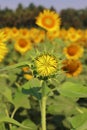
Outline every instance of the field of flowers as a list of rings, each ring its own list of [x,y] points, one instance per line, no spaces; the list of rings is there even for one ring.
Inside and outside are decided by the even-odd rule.
[[[76,29],[72,27],[68,29],[60,28],[61,22],[62,22],[60,16],[55,11],[45,10],[39,14],[36,18],[36,24],[38,28],[33,27],[29,29],[30,28],[22,28],[18,29],[17,27],[5,27],[0,29],[0,130],[87,130],[87,52],[87,29],[81,30],[83,29]]]

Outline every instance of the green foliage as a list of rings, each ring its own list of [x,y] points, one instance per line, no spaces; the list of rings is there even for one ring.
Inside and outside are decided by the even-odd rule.
[[[84,112],[84,113],[76,115],[76,116],[68,118],[69,121],[72,125],[74,129],[75,127],[75,130],[87,130],[87,112]]]
[[[16,125],[27,129],[31,129],[32,130],[32,128],[28,126],[28,127],[23,125],[15,120],[11,118],[7,117],[1,116],[0,121],[0,123],[4,122],[8,122]]]
[[[27,96],[22,93],[23,92],[18,91],[16,92],[15,93],[14,97],[12,101],[16,109],[21,108],[19,107],[28,108],[26,109],[30,108],[30,104]],[[21,100],[20,101],[20,99],[21,99]]]
[[[28,119],[24,120],[22,123],[24,126],[31,127],[29,128],[28,129],[29,130],[31,130],[32,127],[32,130],[37,130],[37,126],[34,124],[35,123]],[[28,130],[26,128],[23,128],[22,126],[21,130]],[[17,130],[20,130],[20,126],[19,129]]]
[[[32,79],[22,86],[22,91],[25,95],[26,94],[36,97],[39,101],[41,99],[41,95],[40,91],[41,87],[41,83],[37,78],[33,78],[35,79]]]
[[[66,83],[62,84],[60,88],[58,88],[59,91],[61,95],[71,98],[87,98],[87,87],[82,85],[83,84],[69,82],[64,82]]]

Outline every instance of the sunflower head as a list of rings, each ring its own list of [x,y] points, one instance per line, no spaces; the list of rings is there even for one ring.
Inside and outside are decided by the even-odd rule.
[[[19,34],[19,30],[15,27],[13,27],[10,32],[11,34],[11,38],[15,40],[18,36]]]
[[[69,59],[76,59],[80,58],[83,54],[84,49],[83,48],[83,47],[77,44],[70,44],[70,45],[64,48],[64,52],[66,57]]]
[[[78,34],[76,29],[71,27],[71,28],[68,29],[66,37],[66,40],[68,40],[72,42],[77,42],[80,38],[79,32]]]
[[[56,58],[52,55],[46,54],[45,54],[38,56],[35,60],[35,64],[37,73],[41,76],[44,77],[52,75],[57,71],[58,66],[58,62]]]
[[[64,60],[63,63],[63,68],[62,68],[64,72],[65,70],[65,72],[68,77],[77,76],[81,73],[82,69],[82,65],[80,61],[78,60],[72,60],[66,59],[68,60]]]
[[[9,37],[10,28],[8,32],[6,32],[5,28],[2,29],[0,29],[0,42],[3,43],[8,41]]]
[[[8,49],[5,43],[0,43],[0,61],[1,63],[8,51]]]
[[[22,54],[23,54],[32,48],[31,43],[28,39],[21,37],[19,38],[18,38],[14,46],[16,51],[17,51]]]
[[[45,29],[48,31],[52,31],[59,30],[60,25],[61,21],[59,15],[60,14],[58,14],[53,11],[48,10],[44,10],[44,11],[40,13],[38,17],[36,19],[36,24]]]

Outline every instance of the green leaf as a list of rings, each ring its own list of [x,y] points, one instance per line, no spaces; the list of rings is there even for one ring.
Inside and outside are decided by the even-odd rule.
[[[7,100],[11,102],[12,100],[12,94],[11,90],[7,85],[6,79],[3,77],[1,77],[0,80],[0,94],[4,96]]]
[[[53,98],[49,97],[47,104],[48,108],[47,106],[47,112],[51,114],[55,114],[53,115],[58,114],[63,114],[67,116],[69,116],[73,114],[78,113],[77,109],[76,111],[77,104],[71,100],[72,99],[62,96],[56,96]]]
[[[5,126],[4,123],[0,123],[0,130],[5,130]]]
[[[26,52],[26,58],[30,60],[36,56],[36,52],[35,48],[32,48],[32,49]]]
[[[34,79],[29,80],[27,83],[22,86],[22,92],[25,94],[29,94],[36,97],[37,99],[41,99],[41,95],[40,91],[41,87],[41,82],[36,78],[32,78]]]
[[[32,129],[33,130],[37,130],[37,127],[31,120],[27,119],[25,120],[21,123],[25,126],[33,128]],[[21,128],[21,129],[22,130],[26,130],[26,128]],[[20,127],[19,129],[17,130],[20,130]],[[30,130],[31,130],[31,129],[27,129]]]
[[[4,85],[1,89],[0,87],[0,93],[5,97],[6,97],[9,102],[12,102],[12,94],[11,89],[5,86]]]
[[[28,108],[29,110],[30,106],[29,100],[27,96],[28,95],[26,95],[19,91],[17,91],[14,96],[13,101],[14,106],[17,108],[21,107],[26,108]]]
[[[4,71],[8,70],[7,71],[17,68],[27,65],[29,65],[29,63],[30,62],[27,61],[23,62],[12,65],[1,68],[0,67],[0,72]]]
[[[82,98],[87,97],[87,87],[84,86],[78,83],[66,82],[62,84],[58,89],[58,91],[59,91],[61,95],[72,98],[77,98],[75,97],[80,98],[84,97]]]
[[[18,130],[18,127],[14,126],[11,126],[10,130]]]
[[[68,121],[72,124],[73,128],[75,128],[77,130],[87,130],[87,112],[80,114],[76,116],[68,118]]]
[[[0,123],[4,122],[11,123],[18,126],[31,130],[32,130],[32,128],[28,126],[28,127],[23,125],[17,121],[11,118],[7,117],[0,117]]]

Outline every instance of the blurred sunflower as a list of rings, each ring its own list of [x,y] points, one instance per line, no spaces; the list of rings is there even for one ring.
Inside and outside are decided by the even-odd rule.
[[[0,43],[0,61],[1,63],[8,51],[7,46],[6,48],[6,44],[2,43]]]
[[[70,44],[70,45],[64,48],[64,52],[65,56],[69,59],[77,59],[81,57],[82,57],[84,49],[83,48],[83,47],[77,44]]]
[[[28,39],[29,37],[29,29],[27,28],[22,28],[18,30],[20,31],[19,32],[22,38],[23,37],[24,37]]]
[[[21,38],[18,38],[14,46],[15,50],[22,54],[23,54],[32,48],[31,43],[28,39],[20,37]]]
[[[59,32],[59,34],[58,38],[63,39],[61,40],[66,40],[67,32],[67,30],[63,28],[61,28]]]
[[[56,58],[52,55],[47,54],[43,54],[43,55],[37,57],[35,61],[36,69],[39,74],[40,75],[44,77],[47,76],[54,74],[53,73],[57,71],[58,63]]]
[[[19,34],[19,30],[15,27],[12,28],[10,34],[11,32],[11,39],[17,40],[15,39],[17,38]]]
[[[66,40],[70,40],[71,42],[75,42],[79,40],[80,38],[79,32],[78,34],[76,29],[71,27],[72,28],[69,28],[68,32],[67,30]]]
[[[80,61],[78,60],[72,60],[66,59],[68,60],[64,60],[63,63],[63,68],[62,66],[63,72],[64,70],[67,76],[68,77],[77,76],[81,73],[82,69],[82,65]]]
[[[59,32],[60,31],[56,30],[51,32],[49,31],[47,32],[47,36],[49,40],[54,40],[52,39],[58,38],[59,34]]]
[[[48,31],[60,30],[59,29],[61,21],[59,15],[60,14],[58,14],[53,11],[48,10],[44,10],[44,11],[40,13],[38,17],[36,19],[36,24],[41,27],[47,30]]]
[[[32,72],[29,67],[24,67],[22,68],[23,74],[25,79],[29,80],[33,78],[33,76]]]
[[[29,38],[31,42],[35,45],[44,41],[45,37],[45,33],[44,30],[37,29],[35,28],[31,28],[29,31]]]
[[[7,41],[9,37],[9,31],[10,33],[9,29],[10,30],[9,28],[7,33],[5,28],[2,29],[0,29],[0,42],[3,43]]]
[[[0,31],[0,61],[1,63],[8,51],[8,48],[7,48],[5,43],[3,42],[6,42],[8,38],[4,32],[4,30],[2,28]]]
[[[33,77],[33,75],[29,74],[24,74],[24,78],[28,80],[32,79]]]

